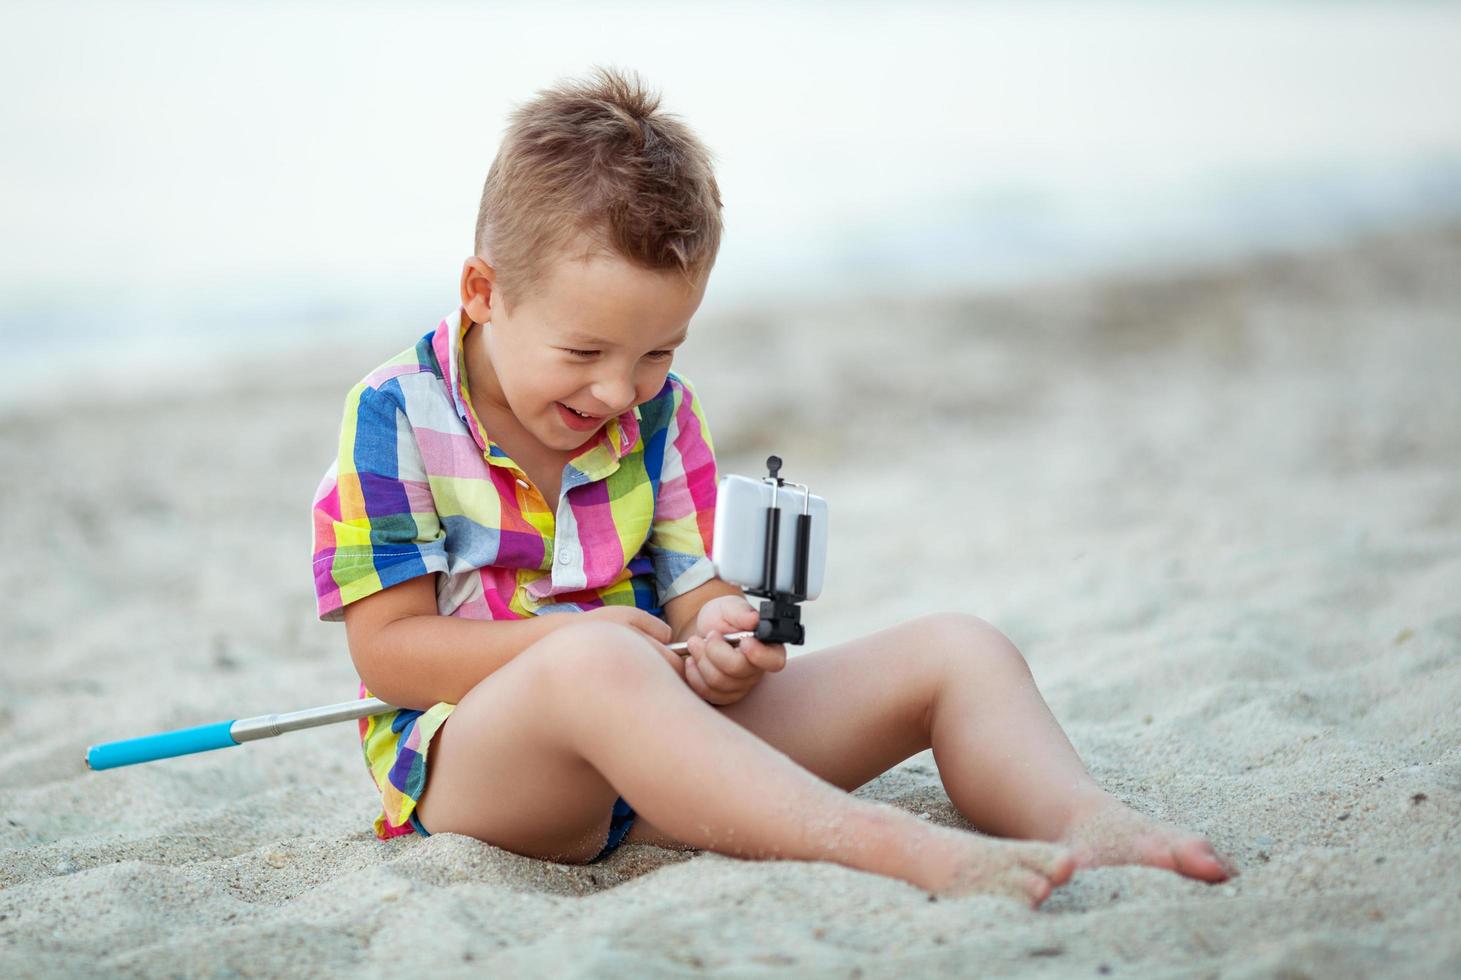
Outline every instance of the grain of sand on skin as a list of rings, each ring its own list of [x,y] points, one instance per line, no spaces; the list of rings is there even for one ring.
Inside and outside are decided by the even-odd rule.
[[[1068,847],[990,839],[953,831],[961,839],[949,839],[947,846],[947,857],[928,886],[931,893],[940,897],[953,898],[985,894],[1007,897],[1036,907],[1048,898],[1054,888],[1066,883],[1075,871],[1077,863]]]
[[[935,609],[965,609],[995,622],[1024,649],[1042,691],[1101,786],[1145,815],[1207,836],[1243,873],[1216,886],[1150,867],[1083,867],[1033,911],[1004,896],[934,900],[914,885],[821,862],[755,862],[630,844],[596,866],[535,862],[453,834],[375,842],[371,791],[351,725],[130,769],[88,774],[79,762],[86,743],[353,697],[355,688],[341,630],[312,621],[306,514],[351,383],[406,342],[311,358],[261,391],[229,374],[177,378],[160,368],[144,401],[68,389],[65,411],[0,414],[0,493],[8,519],[0,616],[0,970],[24,976],[261,974],[318,977],[394,974],[407,947],[415,970],[533,975],[739,973],[966,976],[971,966],[998,975],[1461,976],[1461,933],[1454,929],[1461,813],[1461,409],[1461,230],[1438,228],[1179,274],[1059,284],[974,298],[912,298],[874,308],[820,304],[776,318],[699,323],[679,361],[703,396],[726,471],[756,473],[772,450],[836,508],[826,591],[804,617],[817,644],[833,643]],[[925,752],[856,791],[942,826],[965,829]],[[940,514],[914,528],[889,518],[891,493],[899,514]],[[868,476],[867,446],[889,467]]]
[[[1070,848],[1078,868],[1089,868],[1117,865],[1142,865],[1174,871],[1196,879],[1216,883],[1229,879],[1239,873],[1230,861],[1217,854],[1205,838],[1168,823],[1152,819],[1116,801],[1081,814],[1059,840]]]
[[[876,810],[850,818],[835,812],[797,812],[783,807],[782,819],[803,825],[805,837],[833,863],[850,867],[859,855],[884,867],[890,875],[940,897],[955,898],[974,894],[1006,897],[1035,907],[1047,898],[1053,888],[1067,881],[1076,868],[1071,849],[1063,845],[1003,840],[964,830],[925,823],[880,803]],[[725,830],[723,837],[729,841],[734,835]]]

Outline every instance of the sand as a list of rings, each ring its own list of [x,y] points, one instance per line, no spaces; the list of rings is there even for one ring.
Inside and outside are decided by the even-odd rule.
[[[79,381],[1,416],[4,608],[0,615],[0,972],[12,976],[748,975],[909,976],[1458,976],[1461,965],[1461,449],[1461,227],[1397,231],[1301,254],[1259,256],[1201,268],[1043,284],[996,293],[766,309],[699,323],[677,366],[700,387],[726,472],[754,473],[770,451],[832,503],[833,536],[825,595],[805,611],[813,650],[925,612],[960,608],[993,620],[1021,646],[1047,700],[1099,783],[1140,810],[1206,833],[1242,874],[1216,887],[1140,866],[1081,871],[1037,910],[987,896],[932,902],[912,885],[823,863],[759,862],[631,844],[593,867],[555,866],[451,834],[377,842],[368,825],[379,807],[349,724],[164,762],[93,774],[81,762],[91,742],[349,699],[355,686],[342,627],[315,622],[309,571],[309,496],[329,457],[346,387],[445,310],[427,310],[393,342],[298,358],[269,377],[247,360],[186,372],[165,363],[133,390]],[[951,826],[968,827],[943,792],[931,753],[922,753],[857,791]]]

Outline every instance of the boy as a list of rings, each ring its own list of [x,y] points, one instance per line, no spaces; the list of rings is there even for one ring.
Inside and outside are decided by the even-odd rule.
[[[1078,866],[1145,862],[1214,882],[1230,873],[1204,838],[1144,818],[1098,788],[1043,702],[1018,651],[988,624],[961,614],[932,616],[788,662],[783,646],[723,639],[758,619],[740,590],[716,579],[708,557],[717,483],[712,444],[692,385],[668,369],[702,299],[721,236],[720,199],[706,150],[636,82],[601,69],[592,81],[549,89],[516,111],[485,185],[474,253],[463,265],[459,308],[416,345],[371,373],[348,395],[338,458],[315,495],[315,570],[321,618],[343,620],[362,688],[401,709],[361,721],[365,755],[384,800],[376,834],[464,833],[521,854],[566,862],[598,861],[625,840],[748,856],[825,860],[900,878],[934,893],[997,892],[1037,905]],[[931,746],[952,801],[982,831],[1055,843],[1009,842],[936,825],[847,792]],[[664,645],[684,638],[691,654],[683,660]]]

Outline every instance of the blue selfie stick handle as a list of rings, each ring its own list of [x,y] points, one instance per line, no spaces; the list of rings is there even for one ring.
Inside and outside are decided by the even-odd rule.
[[[93,770],[107,769],[233,746],[298,730],[396,711],[395,707],[375,697],[367,697],[346,702],[216,723],[90,746],[85,755],[86,765]]]
[[[86,762],[91,770],[100,770],[238,745],[231,733],[234,720],[216,723],[91,746],[87,751]]]

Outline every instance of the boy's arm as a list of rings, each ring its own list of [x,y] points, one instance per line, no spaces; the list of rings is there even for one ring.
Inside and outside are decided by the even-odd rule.
[[[423,710],[438,702],[458,703],[474,686],[530,646],[556,630],[589,617],[626,625],[661,643],[668,642],[668,625],[649,613],[633,607],[607,606],[578,614],[556,613],[515,620],[479,620],[440,615],[437,606],[434,574],[416,577],[345,605],[344,615],[350,652],[357,672],[371,694],[397,707]],[[678,655],[664,648],[661,655],[683,676],[683,666]]]
[[[566,616],[548,615],[516,620],[486,621],[439,615],[437,604],[435,574],[416,577],[345,605],[344,616],[349,648],[357,672],[371,694],[397,707],[423,710],[438,702],[457,703],[474,686],[527,647],[570,621]]]
[[[672,642],[682,641],[694,634],[700,609],[710,600],[723,596],[743,596],[743,591],[738,587],[717,578],[713,578],[703,584],[666,602],[663,607],[665,618],[672,631]]]

